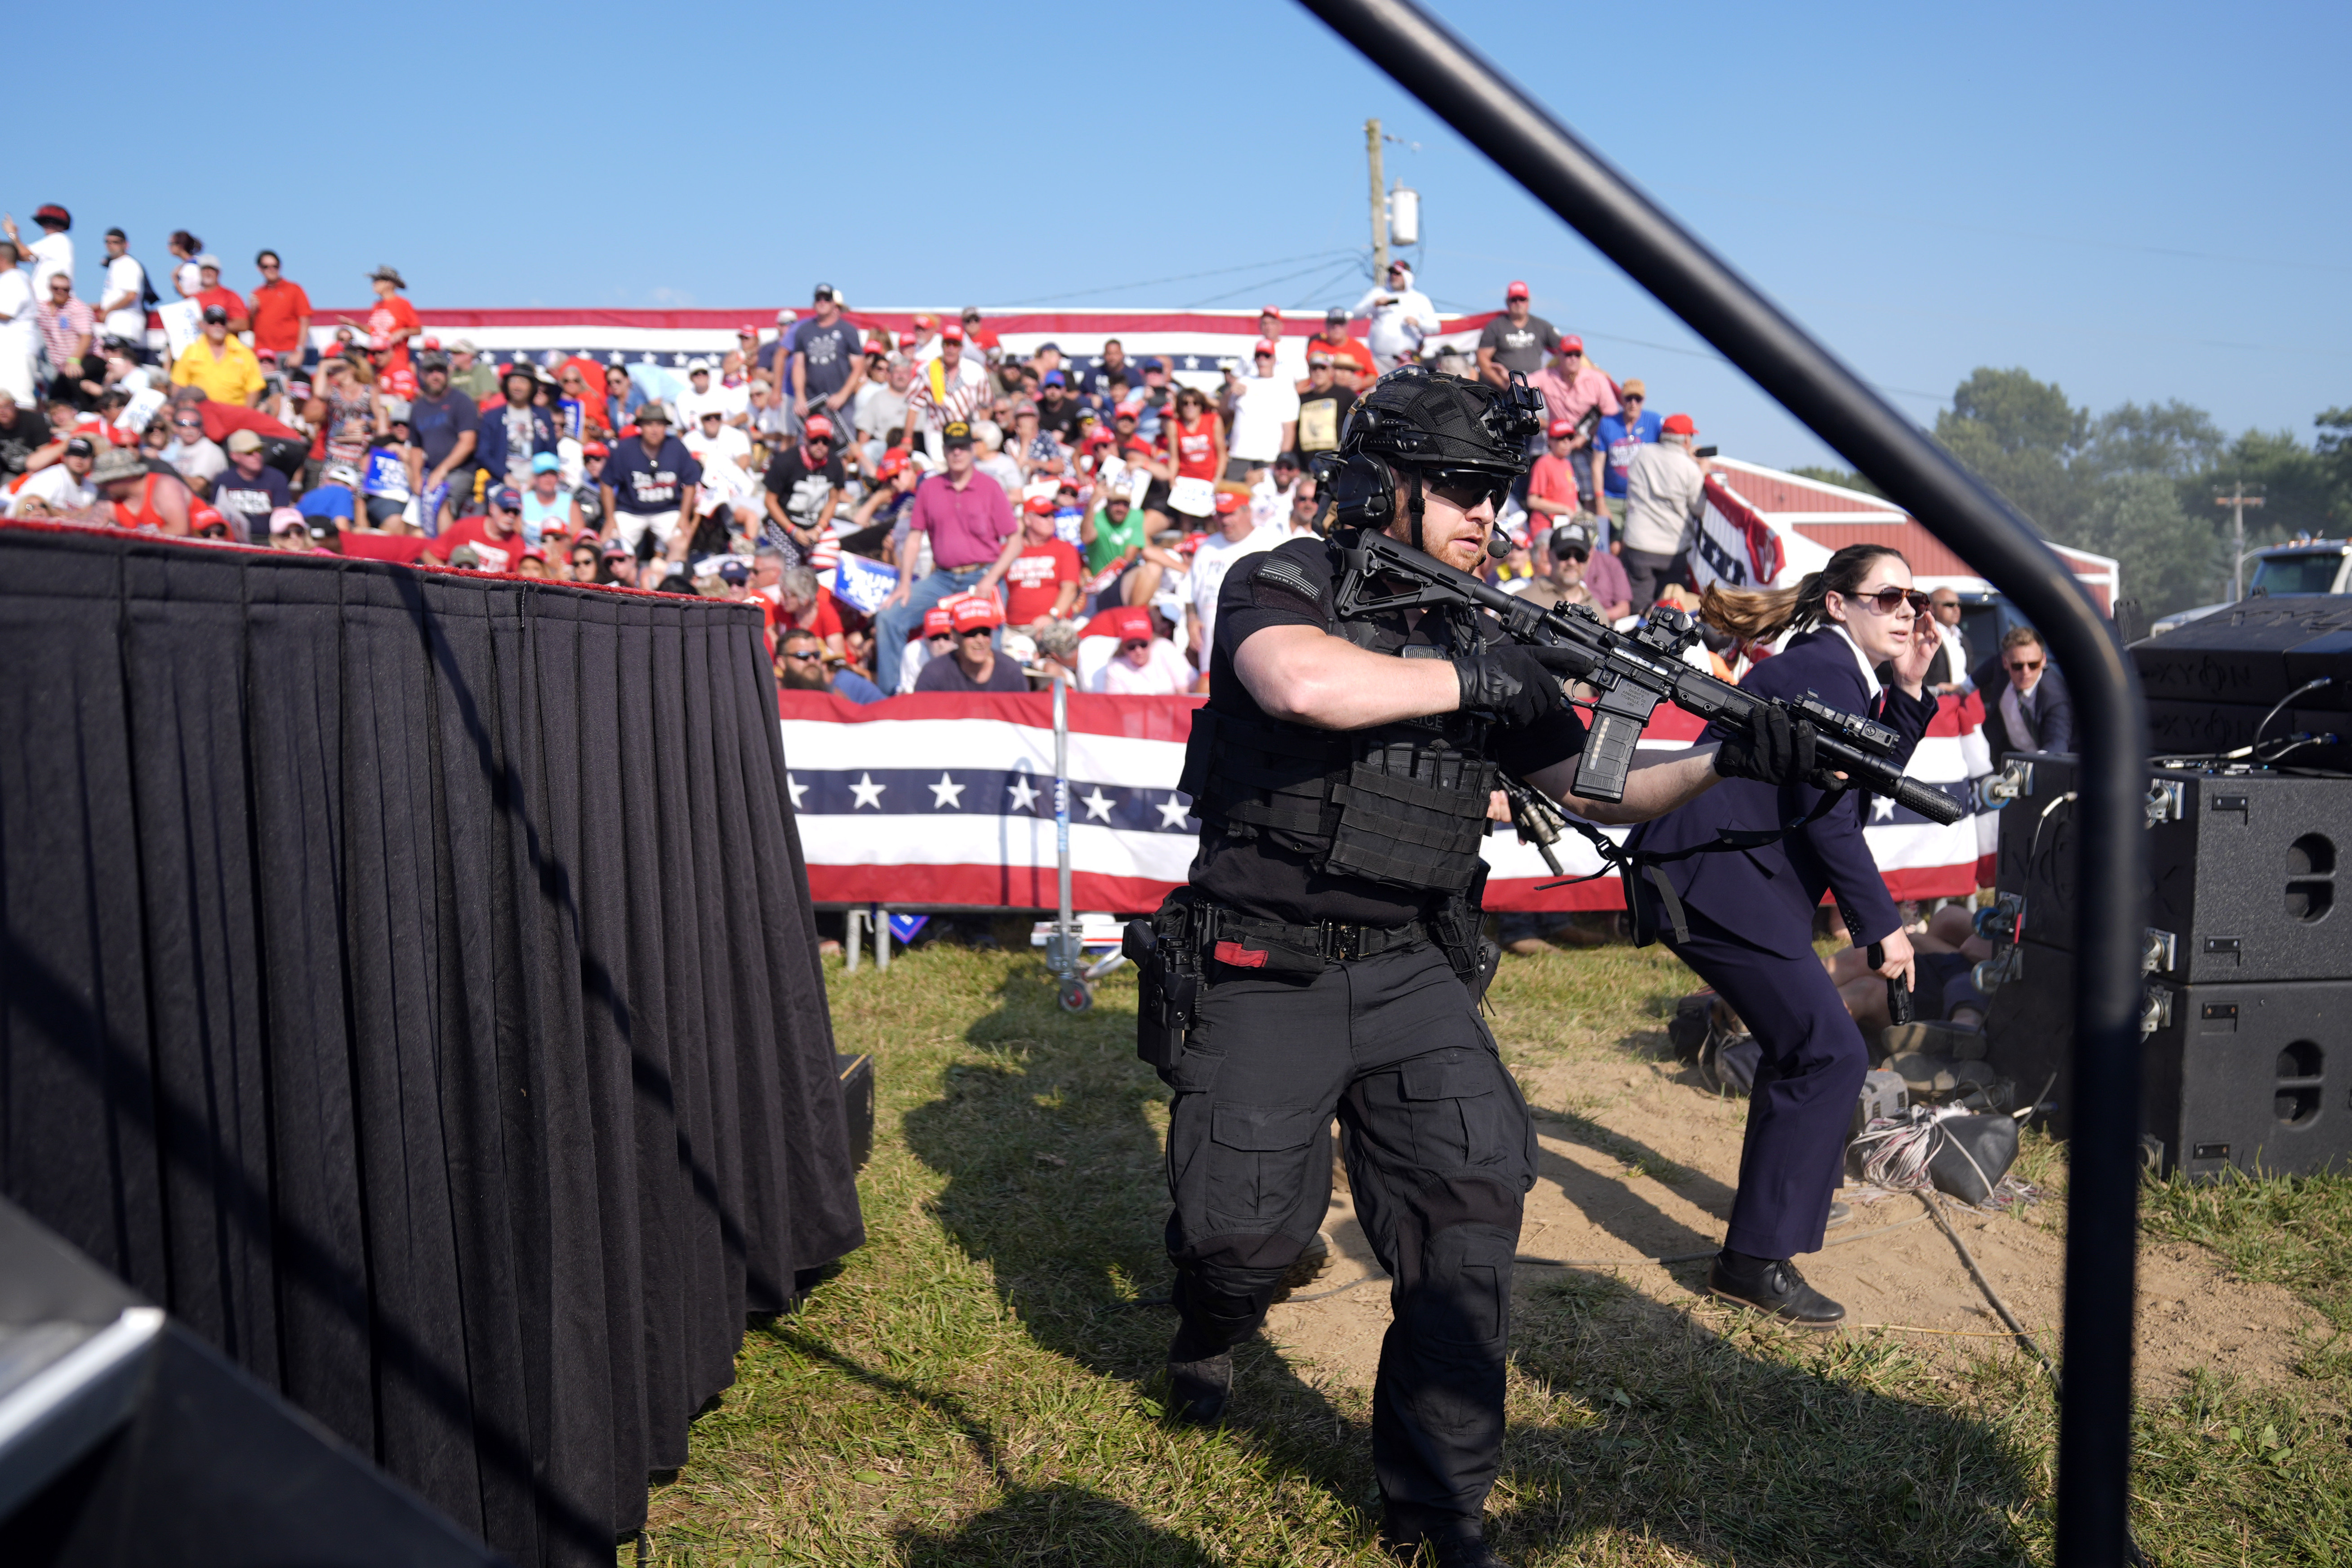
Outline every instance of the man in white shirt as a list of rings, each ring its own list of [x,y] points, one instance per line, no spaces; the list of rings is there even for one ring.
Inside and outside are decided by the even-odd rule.
[[[716,409],[724,424],[740,426],[747,421],[749,409],[748,389],[740,386],[732,388],[713,385],[710,362],[705,358],[695,358],[688,366],[690,391],[680,394],[675,401],[678,417],[688,430],[699,429],[704,409]]]
[[[161,454],[163,460],[177,471],[197,495],[208,498],[212,481],[228,468],[227,457],[219,446],[206,437],[195,404],[177,405],[172,416],[172,438]]]
[[[1667,585],[1688,580],[1687,552],[1705,507],[1704,484],[1710,466],[1693,453],[1696,427],[1688,415],[1675,414],[1663,422],[1658,441],[1637,447],[1627,465],[1627,506],[1620,554],[1632,591],[1632,614],[1644,615]]]
[[[1089,681],[1087,689],[1111,695],[1181,695],[1192,685],[1193,672],[1171,642],[1155,636],[1150,611],[1142,606],[1129,606],[1118,613],[1118,648]]]
[[[1255,483],[1281,453],[1293,449],[1300,403],[1290,379],[1275,375],[1276,346],[1272,341],[1260,341],[1254,351],[1255,374],[1235,383],[1225,479]]]
[[[1963,607],[1956,589],[1943,585],[1929,594],[1929,611],[1938,624],[1943,640],[1936,661],[1931,663],[1927,679],[1930,689],[1938,695],[1964,694],[1976,689],[1970,655],[1960,627]]]
[[[7,503],[8,517],[58,516],[84,510],[96,506],[100,492],[88,478],[95,459],[95,445],[89,437],[77,435],[67,441],[60,460],[28,476]]]
[[[1218,599],[1223,582],[1235,562],[1250,554],[1271,550],[1289,537],[1282,529],[1257,529],[1242,497],[1230,491],[1220,491],[1216,500],[1219,531],[1203,538],[1195,550],[1186,580],[1188,647],[1194,650],[1199,663],[1199,689],[1205,691]]]
[[[1370,289],[1350,312],[1351,319],[1370,319],[1367,345],[1378,371],[1383,373],[1410,359],[1417,358],[1423,339],[1441,330],[1434,306],[1424,293],[1413,288],[1411,265],[1400,258],[1390,263],[1384,285]]]
[[[34,363],[38,351],[37,302],[27,274],[20,265],[21,247],[12,240],[0,241],[0,389],[19,406],[31,407],[37,402]]]
[[[1293,499],[1303,481],[1311,487],[1311,480],[1302,480],[1298,455],[1286,449],[1276,456],[1270,473],[1253,484],[1249,503],[1254,524],[1260,528],[1288,528]]]
[[[31,286],[35,300],[47,298],[48,279],[60,271],[71,280],[75,271],[74,248],[68,234],[71,219],[67,209],[56,204],[45,204],[35,211],[34,220],[43,236],[27,245],[22,238],[13,218],[0,214],[0,231],[33,261]]]
[[[854,399],[855,428],[861,435],[880,439],[891,429],[906,428],[908,396],[914,379],[914,366],[905,356],[893,354],[888,362],[886,380],[870,377],[859,388]]]
[[[142,264],[128,253],[126,234],[118,227],[108,230],[104,237],[107,262],[99,307],[103,335],[134,345],[143,344],[146,313],[142,301],[147,279]]]

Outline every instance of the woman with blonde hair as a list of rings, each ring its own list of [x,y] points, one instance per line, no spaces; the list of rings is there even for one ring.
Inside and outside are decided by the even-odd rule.
[[[1913,951],[1863,833],[1867,797],[1858,791],[1825,803],[1822,788],[1728,780],[1684,807],[1637,828],[1628,847],[1664,854],[1717,843],[1720,833],[1783,832],[1778,841],[1743,851],[1694,854],[1651,868],[1645,875],[1671,886],[1681,908],[1680,926],[1656,934],[1734,1009],[1762,1049],[1750,1100],[1739,1177],[1723,1250],[1710,1267],[1709,1291],[1808,1328],[1833,1328],[1845,1310],[1807,1285],[1790,1258],[1820,1248],[1839,1181],[1849,1120],[1872,1054],[1811,945],[1814,912],[1827,891],[1854,915],[1853,945],[1883,944],[1879,973],[1911,981]],[[1751,645],[1790,637],[1781,653],[1757,662],[1740,686],[1760,696],[1792,700],[1812,693],[1830,707],[1871,717],[1896,731],[1905,761],[1937,709],[1923,684],[1941,637],[1902,554],[1878,544],[1845,547],[1792,588],[1763,592],[1706,591],[1700,616]],[[1647,923],[1664,901],[1654,886],[1638,904]]]

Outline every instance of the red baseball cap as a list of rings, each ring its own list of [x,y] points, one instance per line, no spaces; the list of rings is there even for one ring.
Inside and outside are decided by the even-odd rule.
[[[1003,625],[1001,611],[992,598],[975,595],[959,601],[952,609],[953,630],[960,635]]]
[[[1115,631],[1121,640],[1151,640],[1155,635],[1150,609],[1140,605],[1124,606],[1116,618]]]
[[[1521,299],[1529,297],[1528,286],[1523,280],[1513,280],[1507,285],[1506,299]]]
[[[1565,418],[1552,420],[1549,426],[1549,437],[1555,438],[1572,435],[1576,426],[1575,422]]]
[[[583,455],[601,458],[609,456],[609,449],[604,442],[592,440],[583,447]]]
[[[1676,413],[1666,417],[1662,423],[1661,428],[1663,433],[1681,435],[1693,435],[1696,431],[1695,422],[1687,414]]]
[[[756,337],[759,329],[755,323],[746,322],[740,325],[737,331],[739,337],[750,336]]]
[[[911,332],[902,332],[898,335],[897,342],[899,349],[910,349],[915,346],[918,340],[915,334]]]
[[[1584,344],[1580,335],[1569,334],[1562,337],[1559,345],[1559,353],[1564,355],[1568,353],[1581,353],[1584,350]]]
[[[1049,496],[1037,496],[1029,499],[1024,504],[1025,509],[1030,514],[1050,516],[1056,510],[1055,499]]]
[[[892,448],[885,454],[877,469],[877,478],[885,479],[893,479],[906,468],[909,459],[906,452],[898,448]]]
[[[1282,311],[1276,307],[1267,305],[1261,308],[1259,312],[1260,318],[1272,317],[1277,320],[1282,319]]]
[[[391,350],[394,345],[391,338],[388,334],[378,333],[370,335],[368,345],[370,352],[383,352]]]
[[[1276,356],[1278,353],[1278,345],[1271,340],[1260,340],[1255,346],[1253,356]]]
[[[824,415],[810,415],[803,420],[803,433],[805,437],[813,439],[821,438],[830,440],[835,435],[835,429],[831,421]]]
[[[939,334],[943,342],[960,342],[964,341],[965,335],[960,324],[950,323],[941,327]]]
[[[420,347],[425,350],[438,350],[441,345],[436,336],[426,336],[420,341]]]
[[[1228,515],[1237,510],[1242,503],[1243,498],[1235,492],[1226,490],[1216,493],[1214,503],[1216,512],[1221,516]]]
[[[951,634],[954,628],[951,610],[944,605],[936,605],[926,612],[922,626],[922,635],[927,637]]]

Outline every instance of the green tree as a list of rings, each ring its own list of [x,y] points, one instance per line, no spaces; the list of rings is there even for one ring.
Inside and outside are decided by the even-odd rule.
[[[2185,512],[2174,482],[2155,472],[2126,472],[2110,476],[2098,485],[2084,518],[2066,543],[2116,558],[2122,564],[2124,590],[2156,615],[2213,600],[2227,573],[2226,553],[2209,521]]]
[[[2177,479],[2210,468],[2229,447],[2226,436],[2207,412],[2176,400],[2161,405],[2138,405],[2128,402],[2097,417],[2080,461],[2087,463],[2100,475],[2148,474]]]
[[[2248,549],[2303,535],[2326,536],[2345,531],[2347,513],[2345,487],[2331,470],[2331,454],[2304,445],[2292,431],[2247,431],[2231,442],[2210,463],[2180,481],[2178,488],[2183,508],[2193,515],[2209,516],[2221,538],[2230,537],[2230,509],[2215,505],[2215,496],[2230,492],[2237,482],[2262,486],[2263,508],[2246,512]]]
[[[2041,383],[2021,367],[2000,371],[1980,366],[1955,390],[1952,407],[1938,414],[1933,432],[1939,442],[2051,538],[2063,538],[2084,516],[2089,500],[2090,475],[2074,470],[2074,459],[2091,437],[2088,411],[2074,406],[2057,384]]]

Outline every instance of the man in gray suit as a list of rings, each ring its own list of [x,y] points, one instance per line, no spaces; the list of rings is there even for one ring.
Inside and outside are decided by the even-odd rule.
[[[1976,686],[1985,698],[1987,736],[1995,769],[2012,752],[2067,752],[2073,750],[2074,720],[2070,692],[2036,631],[2021,626],[2004,635],[1997,661],[1989,661],[1975,673]]]

